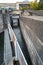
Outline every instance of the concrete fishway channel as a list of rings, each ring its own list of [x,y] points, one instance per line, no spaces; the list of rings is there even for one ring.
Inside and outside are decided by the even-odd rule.
[[[24,17],[19,17],[19,15],[17,14],[12,14],[10,13],[9,15],[8,11],[6,14],[6,12],[2,14],[0,14],[0,65],[3,65],[4,62],[4,65],[43,65],[43,42],[42,44],[43,40],[43,20],[42,22],[43,19],[39,20],[37,20],[34,18],[33,20],[31,16],[28,17],[30,18],[26,17],[28,18]]]
[[[28,53],[28,50],[27,50],[26,44],[25,44],[25,40],[24,40],[21,32],[21,30],[19,25],[19,20],[16,18],[16,15],[12,15],[11,19],[12,18],[12,21],[14,23],[13,25],[13,30],[17,38],[19,44],[21,49],[22,49],[22,51],[28,64],[28,65],[32,65],[31,59],[30,59],[29,53]],[[14,25],[16,23],[16,25]],[[16,22],[15,22],[16,21]],[[14,22],[15,22],[15,23]]]
[[[9,14],[3,14],[3,16],[2,17],[3,19],[2,20],[3,20],[3,29],[4,29],[4,36],[2,40],[5,40],[2,42],[0,44],[3,43],[3,47],[2,48],[3,48],[3,50],[2,49],[3,53],[2,54],[3,54],[3,62],[2,63],[4,62],[5,65],[11,65],[9,64],[13,57],[16,57],[17,65],[19,64],[18,62],[19,59],[20,65],[24,64],[23,65],[32,65],[31,59],[30,58],[26,45],[25,45],[25,40],[23,38],[19,25],[18,25],[18,22],[19,20],[18,19],[12,19],[12,21],[11,21],[11,19],[10,19],[10,15]],[[15,49],[14,45],[11,44],[11,43],[14,43],[11,41],[10,33],[8,32],[13,31],[17,39],[17,48],[16,51],[14,50]],[[14,24],[14,27],[9,28],[8,26],[10,25],[8,23],[11,23],[11,22],[14,21],[17,25]],[[15,61],[13,61],[11,63],[13,62],[13,64],[12,65],[16,65],[16,64],[15,64],[16,62]],[[20,55],[17,54],[18,57],[16,57],[16,53],[19,53]],[[8,29],[11,29],[10,31]],[[12,30],[11,28],[13,28]],[[17,26],[15,27],[15,26]],[[17,51],[17,50],[19,50]],[[17,52],[15,53],[15,52]],[[2,61],[2,60],[0,59]],[[16,21],[16,22],[15,21]],[[13,25],[12,25],[13,26]],[[17,25],[18,25],[18,26]],[[4,43],[3,42],[4,42]],[[18,59],[17,58],[18,58]],[[15,63],[14,63],[15,62]],[[1,65],[1,64],[0,65]]]

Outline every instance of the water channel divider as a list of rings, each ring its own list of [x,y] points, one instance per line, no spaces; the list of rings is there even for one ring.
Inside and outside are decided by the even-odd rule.
[[[14,43],[15,53],[16,60],[19,60],[20,64],[21,65],[28,65],[28,64],[26,60],[22,51],[18,42],[13,30],[12,29],[12,28],[9,22],[8,23],[8,28],[9,34],[11,38],[11,41]]]

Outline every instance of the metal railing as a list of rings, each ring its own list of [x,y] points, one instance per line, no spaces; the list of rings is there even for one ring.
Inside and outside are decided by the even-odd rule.
[[[10,38],[11,36],[11,41],[13,41],[15,49],[15,56],[18,61],[19,59],[20,65],[28,65],[27,61],[26,60],[22,51],[19,44],[13,31],[11,25],[10,27],[10,23],[8,23],[8,27]]]

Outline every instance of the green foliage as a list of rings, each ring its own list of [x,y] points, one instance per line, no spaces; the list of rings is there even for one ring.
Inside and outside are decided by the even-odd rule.
[[[37,1],[37,0],[34,1],[36,2],[30,2],[30,7],[30,9],[37,10],[43,10],[43,0],[40,0],[39,4]],[[20,10],[28,10],[29,8],[29,7],[20,7]]]
[[[39,5],[39,9],[42,10],[43,10],[43,0],[40,0]]]
[[[38,9],[38,5],[37,1],[33,2],[30,2],[30,8],[34,10],[37,10]]]
[[[21,11],[28,10],[29,7],[20,7],[20,9]]]

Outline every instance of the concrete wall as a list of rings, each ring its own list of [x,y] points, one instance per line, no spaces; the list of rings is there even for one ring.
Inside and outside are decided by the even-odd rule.
[[[40,39],[43,43],[43,21],[36,20],[24,17],[21,17],[20,20],[22,20],[24,24],[30,27],[33,31]]]
[[[21,31],[22,31],[23,37],[24,37],[26,44],[29,53],[31,58],[31,61],[32,61],[33,65],[43,65],[43,44],[42,41],[43,41],[43,21],[38,21],[38,20],[30,19],[30,18],[26,18],[26,17],[20,17],[20,27],[21,27]],[[26,27],[27,26],[27,27]],[[28,27],[28,28],[27,28]]]

